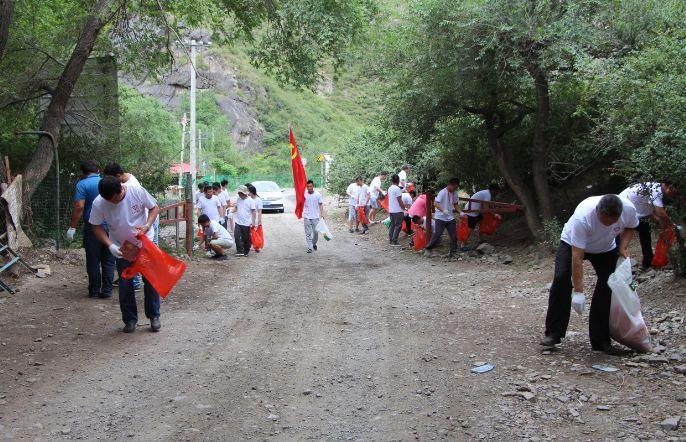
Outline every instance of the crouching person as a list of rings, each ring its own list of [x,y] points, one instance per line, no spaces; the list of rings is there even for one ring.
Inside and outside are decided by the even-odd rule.
[[[553,284],[550,289],[545,335],[540,344],[546,347],[553,347],[565,337],[570,317],[570,311],[573,307],[579,314],[583,313],[585,303],[583,261],[588,259],[598,277],[592,297],[589,320],[589,334],[593,350],[612,354],[617,352],[611,345],[609,326],[609,319],[611,303],[611,290],[608,285],[608,278],[615,270],[619,255],[629,258],[628,246],[639,223],[635,207],[629,200],[611,194],[603,196],[590,197],[580,203],[571,217],[564,226],[556,256]],[[619,235],[618,245],[616,240]]]
[[[143,187],[123,186],[119,180],[111,175],[101,180],[98,186],[99,196],[94,199],[89,219],[96,237],[109,248],[110,253],[115,257],[120,280],[119,287],[119,301],[123,321],[125,325],[123,331],[129,333],[135,331],[138,318],[133,279],[126,279],[121,275],[125,269],[132,265],[135,256],[130,253],[128,247],[121,248],[127,242],[140,248],[141,242],[135,237],[139,234],[145,234],[152,242],[154,234],[152,226],[159,213],[159,208],[156,201]],[[156,332],[161,328],[160,317],[160,295],[145,278],[143,278],[145,315],[150,319],[151,330]],[[109,229],[109,237],[103,227],[104,223]]]
[[[210,220],[208,216],[203,214],[198,219],[198,221],[203,230],[203,238],[205,250],[214,252],[211,258],[219,260],[227,260],[226,251],[234,245],[233,239],[229,233],[218,221]]]

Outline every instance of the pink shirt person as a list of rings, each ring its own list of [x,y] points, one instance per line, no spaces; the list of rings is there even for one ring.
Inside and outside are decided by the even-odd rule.
[[[417,216],[422,217],[426,215],[426,196],[427,195],[423,194],[418,196],[416,200],[413,203],[408,212],[410,217]]]

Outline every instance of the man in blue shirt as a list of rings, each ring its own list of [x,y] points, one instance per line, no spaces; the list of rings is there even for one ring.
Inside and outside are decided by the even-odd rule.
[[[73,240],[77,225],[83,218],[83,242],[86,258],[86,268],[88,276],[88,297],[93,298],[97,297],[105,299],[111,298],[112,294],[115,260],[106,246],[101,243],[94,235],[92,226],[88,221],[94,199],[99,195],[98,188],[100,178],[98,165],[91,161],[85,161],[80,164],[81,178],[76,185],[72,215],[67,235],[69,241]]]

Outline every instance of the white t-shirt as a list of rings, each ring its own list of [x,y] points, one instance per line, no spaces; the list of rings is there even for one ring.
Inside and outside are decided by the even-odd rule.
[[[105,222],[109,229],[109,237],[116,245],[121,246],[126,240],[140,247],[140,242],[135,238],[138,233],[136,228],[146,225],[148,211],[152,209],[157,205],[157,201],[141,186],[127,186],[124,198],[116,204],[110,202],[98,195],[93,202],[92,208],[90,213],[89,222],[94,225],[101,225]],[[154,229],[149,229],[145,236],[152,240],[154,236]]]
[[[255,202],[250,197],[243,199],[239,197],[237,200],[236,205],[235,223],[242,226],[249,226],[253,223],[252,214],[256,209]]]
[[[194,204],[197,205],[198,201],[200,198],[200,197],[204,196],[204,191],[199,191],[201,190],[197,191],[196,191],[194,199]]]
[[[371,193],[371,197],[375,199],[379,197],[379,192],[382,191],[381,186],[381,180],[380,176],[376,176],[371,182],[369,187]]]
[[[472,195],[470,199],[476,199],[486,201],[492,201],[492,196],[490,190],[484,189]],[[467,202],[465,205],[465,210],[481,210],[481,203],[475,202]],[[467,212],[466,215],[472,217],[478,217],[482,213],[476,212]]]
[[[607,226],[602,224],[596,212],[596,208],[602,196],[596,196],[585,199],[577,207],[574,213],[565,225],[560,239],[570,245],[584,250],[588,253],[605,253],[616,249],[615,238],[626,228],[637,228],[639,221],[635,208],[629,200],[620,197],[623,204],[623,211],[617,223]]]
[[[230,203],[230,197],[228,191],[224,190],[223,189],[220,193],[224,205],[228,206]]]
[[[317,219],[321,217],[320,209],[319,205],[322,204],[322,198],[320,194],[316,191],[311,194],[306,190],[305,193],[305,199],[303,211],[303,217],[307,219]]]
[[[213,239],[214,233],[217,233],[217,239],[224,239],[233,240],[231,235],[222,225],[215,221],[210,221],[210,225],[203,228],[203,233],[206,239],[209,241]]]
[[[131,174],[129,174],[129,179],[124,183],[123,184],[130,187],[136,186],[138,187],[142,187],[140,183],[137,179],[136,177]]]
[[[404,192],[403,194],[402,192],[401,198],[406,207],[409,209],[413,203],[412,197],[408,192]]]
[[[253,200],[255,205],[255,209],[258,211],[262,211],[263,209],[263,203],[260,197],[255,197]]]
[[[400,184],[398,185],[402,188],[404,188],[406,186],[407,178],[407,173],[405,170],[401,170],[398,174]]]
[[[215,221],[220,221],[220,214],[219,209],[222,205],[219,199],[216,195],[212,195],[212,197],[208,199],[204,194],[198,200],[196,207],[201,210],[201,213],[208,216],[210,220]]]
[[[442,221],[449,222],[455,219],[453,212],[454,206],[458,200],[454,192],[449,192],[447,187],[441,190],[436,197],[435,201],[442,207],[442,209],[447,211],[449,213],[447,215],[440,211],[441,210],[436,209],[435,215],[436,219],[438,219]]]
[[[365,206],[369,204],[369,194],[370,196],[369,187],[365,184],[361,185],[363,186],[358,186],[358,188],[357,207],[361,207]]]
[[[358,205],[357,204],[357,199],[359,191],[359,186],[355,183],[351,183],[348,187],[346,191],[346,194],[350,197],[349,201],[349,205],[354,206]]]
[[[633,203],[636,209],[638,218],[643,218],[651,215],[654,211],[656,207],[660,208],[664,207],[662,187],[660,183],[651,182],[633,185],[620,193],[620,196],[627,199]]]
[[[388,190],[387,197],[389,200],[389,213],[398,213],[403,212],[402,208],[401,208],[397,198],[402,196],[402,191],[398,185],[392,184]]]

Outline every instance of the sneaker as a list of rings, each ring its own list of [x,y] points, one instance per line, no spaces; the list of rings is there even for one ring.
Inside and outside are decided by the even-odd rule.
[[[359,228],[355,228],[354,232],[355,231],[356,232],[360,232]]]
[[[315,245],[317,244],[313,245],[313,250],[316,251],[317,251],[317,245]]]
[[[113,285],[114,287],[118,287],[119,285],[119,278],[117,278],[117,279],[113,281]]]
[[[391,245],[391,247],[402,247],[402,245],[396,241],[397,242],[393,242],[389,245]]]
[[[141,283],[137,283],[139,284],[134,284],[134,291],[139,291],[143,288],[143,284]]]
[[[126,322],[124,327],[123,330],[124,333],[131,333],[135,331],[137,322],[135,321],[129,321],[127,322]]]
[[[98,298],[100,296],[99,293],[89,293],[87,297],[90,298]]]
[[[470,247],[464,246],[463,248],[462,246],[460,250],[463,252],[468,252],[472,250]]]
[[[559,337],[551,335],[547,335],[549,336],[545,336],[540,342],[540,345],[546,347],[553,347],[561,342],[561,340]]]
[[[160,330],[161,326],[160,318],[158,317],[152,317],[150,321],[150,327],[151,331],[156,332]]]
[[[238,253],[238,252],[233,255],[236,257],[242,257],[246,255],[243,253]]]
[[[425,249],[423,253],[424,256],[427,257],[431,257],[432,255],[432,254],[431,250]]]
[[[611,345],[611,344],[607,344],[599,348],[593,348],[593,351],[602,352],[608,355],[615,356],[624,356],[628,354],[629,352],[618,348]]]
[[[228,259],[226,255],[224,254],[220,255],[218,255],[213,258],[214,259],[218,261],[228,260],[226,259]]]
[[[112,293],[102,293],[97,296],[101,299],[111,299],[112,297]]]
[[[307,253],[310,254],[314,251],[311,249],[307,249]]]
[[[366,226],[360,233],[363,234],[367,234],[369,230]]]
[[[243,254],[244,257],[248,257],[249,256],[247,252]]]
[[[349,233],[354,233],[354,231],[351,227],[351,229],[349,229]]]

